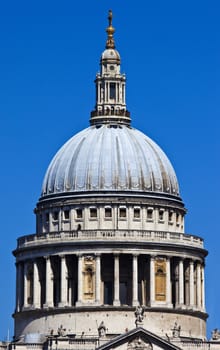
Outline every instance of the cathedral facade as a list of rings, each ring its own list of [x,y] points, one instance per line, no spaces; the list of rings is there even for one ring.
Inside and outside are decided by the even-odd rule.
[[[92,349],[195,349],[220,349],[219,331],[214,332],[210,342],[206,338],[205,278],[205,260],[207,253],[201,237],[187,234],[184,228],[186,210],[180,195],[176,174],[168,158],[157,144],[140,131],[131,126],[131,117],[126,105],[126,78],[120,69],[121,59],[115,45],[111,11],[109,11],[106,47],[100,58],[100,72],[96,76],[96,105],[90,116],[90,126],[72,137],[58,152],[52,160],[45,175],[40,198],[35,208],[36,220],[36,234],[19,237],[14,253],[16,260],[16,305],[14,315],[15,328],[13,342],[9,345],[14,349]]]

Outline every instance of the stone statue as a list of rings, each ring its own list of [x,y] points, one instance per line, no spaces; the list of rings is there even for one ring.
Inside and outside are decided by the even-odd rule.
[[[137,325],[141,325],[143,324],[144,314],[144,307],[142,306],[137,306],[134,314],[135,314],[136,321],[135,319],[136,328],[137,327],[139,326]]]
[[[59,326],[57,332],[59,337],[60,335],[61,337],[66,336],[66,329],[62,327],[64,326],[62,325],[60,325],[60,328]]]
[[[180,337],[181,326],[179,324],[179,327],[176,321],[174,324],[174,326],[172,330],[172,334],[173,338],[177,338]]]
[[[102,321],[98,328],[98,333],[100,338],[102,338],[106,336],[106,328],[104,322]]]
[[[220,340],[220,330],[216,328],[216,329],[213,330],[211,334],[211,340]]]

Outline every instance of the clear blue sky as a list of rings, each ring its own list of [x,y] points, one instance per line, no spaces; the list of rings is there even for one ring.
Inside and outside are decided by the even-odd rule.
[[[206,269],[206,304],[209,315],[208,330],[220,327],[219,276],[220,237],[219,222],[220,217],[219,162],[220,140],[219,136],[220,126],[219,116],[220,74],[219,64],[220,60],[220,29],[219,20],[220,4],[218,0],[150,1],[143,0],[129,1],[110,0],[62,1],[26,1],[9,0],[0,2],[0,150],[1,168],[0,177],[1,189],[0,210],[1,216],[0,267],[1,282],[0,297],[0,339],[6,339],[8,327],[13,335],[13,322],[11,317],[15,302],[15,275],[14,260],[10,252],[16,247],[16,237],[35,232],[35,219],[33,211],[40,194],[43,177],[51,158],[63,143],[78,131],[88,126],[89,114],[95,103],[94,77],[99,68],[100,55],[105,45],[108,9],[113,9],[116,44],[122,58],[122,70],[127,74],[127,103],[133,119],[133,125],[155,140],[165,151],[173,164],[179,180],[182,196],[188,210],[186,221],[186,232],[204,237],[206,247],[209,251]]]

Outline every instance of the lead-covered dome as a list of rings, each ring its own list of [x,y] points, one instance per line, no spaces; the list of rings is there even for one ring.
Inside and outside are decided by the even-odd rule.
[[[179,196],[179,189],[177,179],[173,168],[167,157],[158,145],[137,129],[119,125],[110,125],[92,126],[80,132],[71,138],[57,153],[48,168],[43,182],[42,197],[55,194],[80,192],[99,191],[126,191],[162,193]]]

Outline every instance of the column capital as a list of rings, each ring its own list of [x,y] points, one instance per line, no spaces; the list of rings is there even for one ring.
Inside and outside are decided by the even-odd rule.
[[[120,253],[121,252],[113,252],[113,254],[115,257],[119,257]]]
[[[65,254],[59,254],[60,259],[64,259],[66,256]]]

